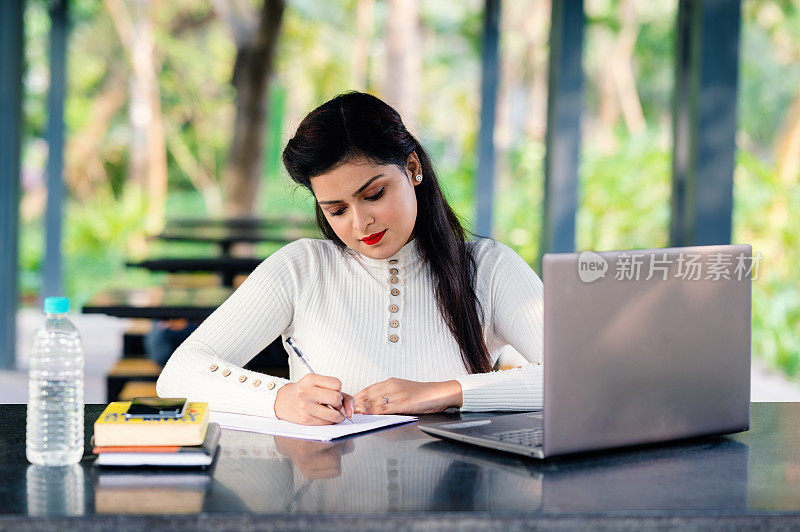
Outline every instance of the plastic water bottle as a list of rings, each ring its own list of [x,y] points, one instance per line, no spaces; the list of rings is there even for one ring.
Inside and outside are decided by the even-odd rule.
[[[26,455],[29,462],[38,465],[69,465],[78,463],[83,456],[84,430],[84,386],[83,382],[84,356],[78,331],[65,315],[69,309],[69,298],[51,297],[44,301],[45,323],[35,332],[29,363],[29,374],[27,414]]]

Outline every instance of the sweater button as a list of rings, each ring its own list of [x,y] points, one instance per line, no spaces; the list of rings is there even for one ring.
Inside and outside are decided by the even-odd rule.
[[[209,369],[211,372],[215,372],[218,368],[218,365],[216,364],[212,364],[209,368]]]
[[[394,334],[393,334],[389,336],[389,338],[390,342],[395,343],[399,340],[399,339],[398,335]]]
[[[222,371],[222,375],[225,377],[229,376],[231,373],[232,372],[228,369],[226,369]]]
[[[391,293],[392,296],[398,296],[400,292],[399,289],[395,288],[392,288],[390,293]]]
[[[399,327],[399,321],[397,320],[391,320],[390,322],[390,326],[393,328],[395,328]]]
[[[399,308],[398,306],[393,304],[394,305],[390,305],[389,308],[390,312],[394,313],[398,312]]]
[[[391,268],[389,271],[390,274],[393,275],[397,275],[399,272],[400,271],[396,268]]]
[[[399,281],[398,277],[393,275],[389,278],[389,282],[393,284],[397,284]]]
[[[271,390],[275,388],[275,383],[274,381],[270,381],[267,385],[267,388]]]
[[[398,263],[398,259],[391,259],[387,262],[390,264],[396,264]]]
[[[256,387],[260,386],[261,382],[260,379],[255,379],[252,384],[253,384],[254,387]]]
[[[247,376],[245,375],[241,375],[238,379],[240,383],[244,383],[247,379]]]

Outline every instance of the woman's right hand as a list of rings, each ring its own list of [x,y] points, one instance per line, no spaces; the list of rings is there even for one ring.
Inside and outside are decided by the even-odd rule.
[[[297,382],[284,385],[279,390],[276,397],[274,408],[277,418],[305,425],[326,425],[342,422],[346,417],[351,418],[354,411],[354,400],[352,396],[341,392],[341,382],[338,378],[314,374],[307,374]],[[333,409],[326,406],[331,405]]]

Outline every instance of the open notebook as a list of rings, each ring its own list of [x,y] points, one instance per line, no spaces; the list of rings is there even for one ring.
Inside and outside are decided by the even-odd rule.
[[[333,425],[315,426],[302,425],[282,420],[257,416],[211,411],[209,421],[217,423],[223,428],[276,435],[310,440],[327,441],[353,434],[417,420],[415,416],[393,415],[370,415],[354,414],[353,423],[345,422]]]

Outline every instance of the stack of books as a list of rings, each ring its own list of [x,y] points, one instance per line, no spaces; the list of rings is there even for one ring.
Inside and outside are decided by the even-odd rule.
[[[146,418],[136,418],[126,419],[125,414],[130,404],[128,401],[110,403],[94,424],[93,451],[98,456],[95,464],[103,466],[209,466],[213,461],[218,447],[221,430],[217,423],[209,423],[209,411],[207,403],[197,402],[188,403],[184,415],[176,419]]]

